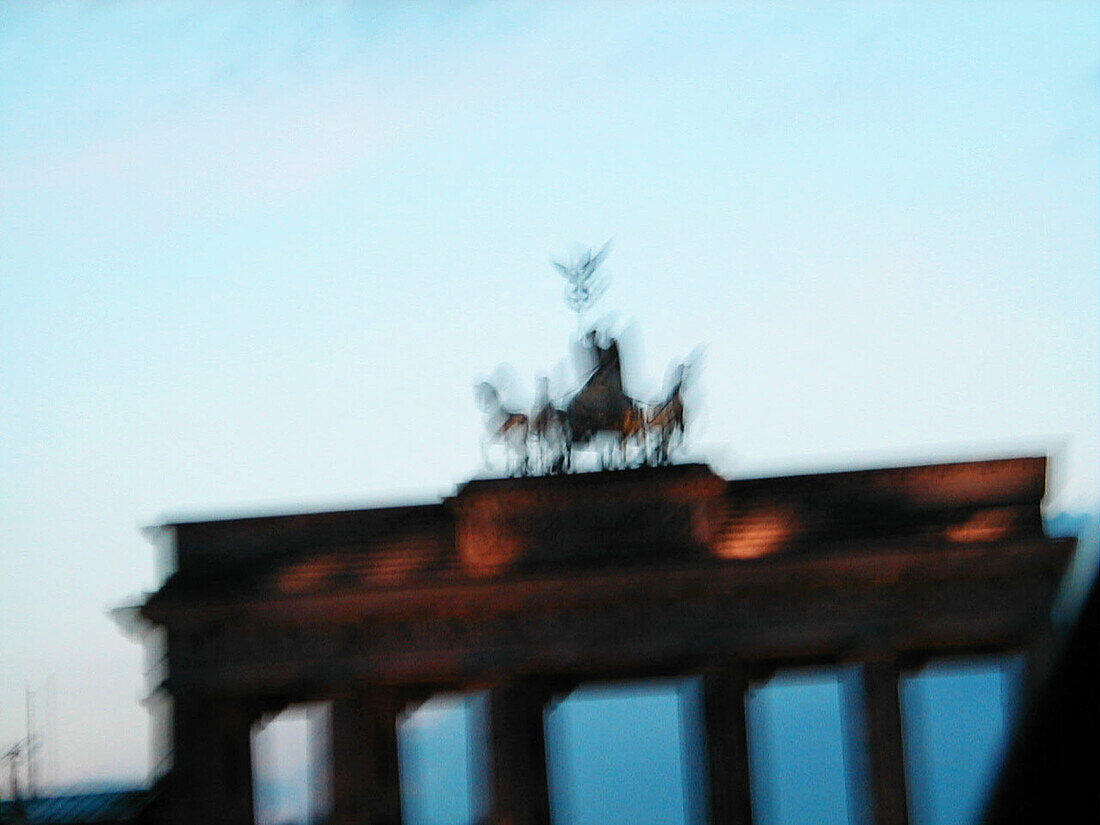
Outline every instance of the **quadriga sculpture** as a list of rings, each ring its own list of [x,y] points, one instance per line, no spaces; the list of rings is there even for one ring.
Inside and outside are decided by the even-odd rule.
[[[551,398],[548,379],[540,378],[537,399],[531,414],[505,408],[500,393],[492,383],[485,381],[478,385],[477,396],[482,409],[488,416],[487,441],[483,441],[483,455],[487,456],[489,443],[502,443],[505,447],[508,474],[555,474],[576,469],[575,451],[598,449],[600,469],[670,463],[674,452],[683,444],[685,424],[684,386],[692,360],[679,364],[674,371],[674,380],[667,397],[655,403],[646,403],[630,397],[624,390],[618,342],[611,336],[602,339],[594,329],[581,340],[583,348],[589,354],[592,367],[581,388],[557,403]]]

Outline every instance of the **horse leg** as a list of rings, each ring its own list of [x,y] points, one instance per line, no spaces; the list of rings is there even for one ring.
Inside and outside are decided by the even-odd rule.
[[[552,446],[548,459],[547,469],[550,474],[556,475],[564,472],[567,458],[567,453],[568,447],[564,430],[559,430]]]
[[[567,419],[563,421],[562,437],[563,439],[563,471],[567,473],[572,472],[574,464],[573,462],[574,434],[571,421]]]
[[[634,434],[628,431],[623,433],[620,440],[621,468],[627,469],[632,467],[630,451],[631,445],[634,440]]]
[[[484,470],[488,471],[490,467],[489,451],[488,446],[488,439],[483,435],[480,439],[480,453],[482,466]]]

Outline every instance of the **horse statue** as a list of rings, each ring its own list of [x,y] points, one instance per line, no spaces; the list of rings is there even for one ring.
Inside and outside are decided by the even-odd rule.
[[[549,393],[549,380],[544,377],[539,379],[539,395],[530,420],[530,429],[536,445],[536,455],[537,471],[550,474],[557,474],[569,471],[571,460],[570,446],[572,438],[567,412],[552,403]]]
[[[507,410],[504,406],[498,391],[489,381],[482,381],[474,390],[479,405],[487,417],[488,442],[504,443],[507,457],[507,470],[510,475],[527,475],[530,468],[528,449],[528,437],[530,429],[530,422],[526,413]],[[488,443],[482,439],[482,454],[484,463],[488,464]]]
[[[687,368],[685,364],[680,364],[676,370],[674,383],[668,397],[647,411],[645,426],[647,437],[652,434],[655,439],[652,461],[657,464],[670,464],[672,451],[683,441],[684,431],[684,406],[682,393]]]
[[[605,465],[614,464],[617,457],[619,466],[628,464],[628,445],[641,441],[643,457],[645,452],[645,412],[641,404],[628,396],[623,389],[621,367],[617,340],[609,337],[602,346],[595,331],[590,331],[582,343],[594,355],[595,366],[585,383],[567,405],[565,411],[570,434],[569,451],[578,445],[590,444],[599,434],[610,434],[617,438],[618,456],[607,456],[602,459]]]

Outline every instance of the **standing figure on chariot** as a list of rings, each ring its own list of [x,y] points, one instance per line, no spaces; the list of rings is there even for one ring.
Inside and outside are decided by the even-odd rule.
[[[582,346],[590,356],[592,371],[582,387],[569,404],[568,411],[574,439],[579,442],[588,442],[598,431],[617,430],[622,420],[634,408],[634,403],[623,389],[622,374],[618,343],[613,337],[608,336],[605,344],[601,344],[597,332],[593,329],[582,340]]]

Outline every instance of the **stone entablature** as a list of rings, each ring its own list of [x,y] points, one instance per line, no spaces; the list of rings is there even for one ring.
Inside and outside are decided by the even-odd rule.
[[[473,481],[441,505],[178,524],[180,572],[142,607],[144,617],[170,630],[170,680],[254,682],[267,672],[282,682],[327,672],[385,681],[462,682],[499,668],[617,668],[728,656],[813,658],[856,648],[1005,647],[1022,644],[1065,565],[1072,544],[1044,539],[1038,518],[1045,465],[1041,460],[1015,460],[727,482],[699,465],[561,477]],[[936,642],[929,628],[955,628]]]
[[[860,544],[916,539],[966,544],[1042,536],[1040,506],[1045,484],[1045,459],[1028,458],[727,481],[700,464],[552,477],[476,480],[464,485],[455,496],[435,504],[168,524],[175,540],[177,570],[160,595],[222,593],[275,595],[417,586],[459,578],[506,578],[557,569],[698,563],[711,559],[737,561],[788,553],[854,552]]]
[[[208,603],[178,619],[170,642],[171,684],[243,690],[311,683],[318,694],[349,678],[387,684],[418,683],[456,689],[507,673],[600,674],[604,677],[688,672],[712,660],[734,658],[794,664],[889,652],[914,657],[1018,648],[1031,642],[1073,543],[1063,541],[1047,546],[1030,540],[1000,547],[994,559],[985,548],[923,547],[919,559],[894,547],[846,561],[789,559],[701,569],[658,569],[575,580],[541,577],[510,584],[460,584],[418,593],[397,591],[375,597],[329,594],[249,603]]]

